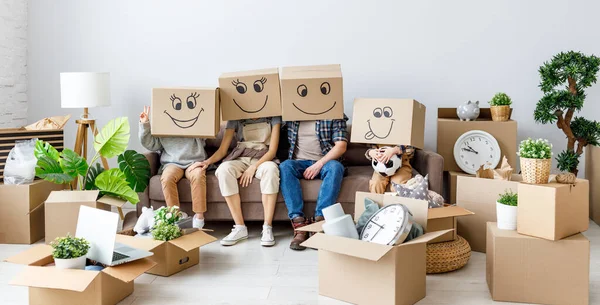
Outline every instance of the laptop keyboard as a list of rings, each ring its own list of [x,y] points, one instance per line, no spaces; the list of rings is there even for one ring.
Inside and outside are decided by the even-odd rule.
[[[113,256],[112,261],[115,262],[113,261],[123,260],[121,259],[129,258],[129,256],[116,252],[113,252]]]

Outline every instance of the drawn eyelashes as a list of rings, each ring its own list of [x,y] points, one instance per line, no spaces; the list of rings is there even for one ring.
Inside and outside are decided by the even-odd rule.
[[[327,82],[323,82],[320,86],[320,90],[323,95],[328,95],[331,91],[331,87],[329,83]],[[308,89],[306,85],[302,84],[297,87],[297,91],[298,95],[302,97],[306,97],[308,94]]]
[[[383,108],[378,107],[373,110],[373,116],[376,118],[381,118],[383,115],[385,118],[389,118],[393,116],[393,110],[388,106],[387,106],[382,109]]]
[[[190,109],[194,109],[197,105],[197,101],[196,99],[200,96],[197,92],[193,92],[187,97],[186,102],[188,108]],[[182,103],[181,99],[174,94],[170,96],[170,100],[172,101],[172,107],[176,110],[181,110],[182,108]]]
[[[232,85],[236,87],[236,89],[240,94],[244,94],[247,92],[247,88],[246,84],[242,82],[238,79],[233,81],[232,80]],[[264,77],[260,78],[262,79],[257,80],[253,83],[253,87],[256,92],[259,93],[263,91],[264,89],[264,85],[267,81],[268,80]]]

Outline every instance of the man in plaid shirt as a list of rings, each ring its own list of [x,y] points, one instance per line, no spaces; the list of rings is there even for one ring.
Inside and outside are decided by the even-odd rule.
[[[344,119],[328,120],[286,122],[290,147],[288,154],[289,159],[280,164],[281,189],[294,230],[294,237],[290,245],[291,250],[305,250],[300,244],[307,239],[308,233],[296,230],[310,223],[310,219],[304,215],[303,210],[304,202],[299,179],[321,179],[322,183],[318,196],[315,214],[315,221],[323,220],[322,210],[335,203],[338,197],[345,169],[340,160],[347,148],[348,136],[346,121],[349,119],[344,115]]]

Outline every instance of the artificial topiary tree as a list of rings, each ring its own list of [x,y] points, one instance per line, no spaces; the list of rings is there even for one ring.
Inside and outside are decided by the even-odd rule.
[[[583,152],[583,148],[589,144],[598,145],[600,141],[600,123],[588,120],[582,117],[574,117],[575,112],[581,111],[586,96],[583,90],[589,87],[597,81],[597,75],[600,65],[600,58],[593,55],[587,56],[579,52],[570,51],[566,53],[562,52],[554,56],[551,61],[544,63],[539,70],[541,78],[540,88],[545,94],[537,104],[534,114],[535,121],[543,124],[556,123],[557,127],[563,131],[567,138],[567,148],[558,155],[557,159],[559,171],[572,173],[576,175],[578,171],[579,159]]]

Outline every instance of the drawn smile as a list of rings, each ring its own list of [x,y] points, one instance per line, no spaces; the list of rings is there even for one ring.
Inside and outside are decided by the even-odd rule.
[[[328,109],[322,112],[307,112],[301,109],[294,103],[293,102],[294,107],[300,111],[305,114],[312,115],[320,115],[328,112],[333,109],[336,105],[337,102],[334,102],[332,106]]]
[[[395,120],[391,118],[391,122],[390,127],[385,136],[380,136],[374,133],[371,126],[370,121],[371,120],[367,120],[369,130],[365,135],[365,139],[370,140],[371,140],[374,138],[383,139],[387,138],[390,134],[392,130]]]
[[[199,116],[204,110],[205,109],[201,108],[197,116],[194,118],[187,120],[180,120],[173,117],[165,110],[164,113],[168,115],[171,119],[175,125],[183,129],[186,129],[191,127],[195,125],[195,124],[198,120]]]
[[[261,108],[257,110],[253,111],[247,110],[242,107],[237,103],[235,99],[233,99],[233,101],[237,107],[243,111],[243,112],[248,113],[255,113],[259,112],[264,109],[267,103],[268,99],[268,94],[265,99],[265,101]]]

